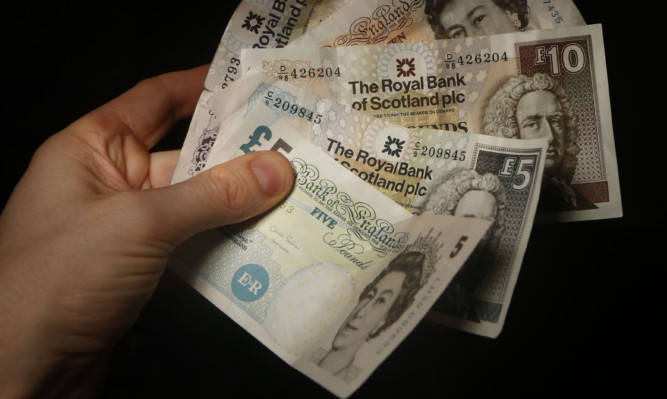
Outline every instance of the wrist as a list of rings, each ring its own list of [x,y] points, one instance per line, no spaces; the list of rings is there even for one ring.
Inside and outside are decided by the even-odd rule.
[[[56,311],[58,306],[52,299],[51,286],[41,284],[37,281],[27,281],[16,277],[17,265],[32,264],[21,257],[2,256],[5,261],[0,272],[0,337],[0,397],[7,398],[91,397],[94,389],[99,388],[107,358],[109,350],[97,349],[93,351],[76,350],[78,345],[69,345],[83,340],[78,336],[63,334],[57,326],[62,325],[63,321]],[[0,251],[3,255],[7,255],[7,251]]]
[[[104,382],[111,351],[107,351],[96,355],[64,355],[56,356],[45,354],[41,355],[29,350],[11,350],[6,357],[4,352],[0,361],[0,393],[3,398],[86,398],[95,397],[100,390]]]

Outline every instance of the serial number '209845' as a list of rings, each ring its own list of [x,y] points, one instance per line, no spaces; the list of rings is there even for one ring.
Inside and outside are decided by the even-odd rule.
[[[279,97],[273,97],[274,95],[273,91],[268,91],[265,98],[265,102],[267,106],[271,106],[282,111],[299,117],[304,118],[310,122],[317,124],[320,124],[322,115],[318,113],[319,114],[314,114],[314,112],[307,109],[296,104],[291,103]]]
[[[433,158],[444,159],[452,159],[456,161],[464,161],[466,157],[466,150],[452,150],[447,148],[427,146],[421,146],[419,141],[416,144],[414,156],[416,157],[421,156]]]

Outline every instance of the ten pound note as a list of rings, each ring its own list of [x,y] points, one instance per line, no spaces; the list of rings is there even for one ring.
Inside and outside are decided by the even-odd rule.
[[[285,201],[250,226],[213,229],[195,236],[176,250],[170,259],[169,267],[281,358],[340,397],[346,397],[359,387],[424,316],[487,231],[490,222],[484,220],[442,215],[423,217],[414,216],[359,179],[307,141],[286,123],[262,127],[264,140],[255,143],[244,126],[224,143],[226,150],[218,153],[221,162],[253,150],[272,149],[284,152],[295,169],[295,189]]]
[[[437,302],[429,316],[444,324],[484,336],[495,337],[501,332],[530,234],[537,206],[545,157],[546,139],[518,140],[482,135],[421,128],[405,128],[371,116],[282,81],[259,77],[245,81],[244,89],[239,94],[245,98],[246,107],[228,118],[223,124],[231,129],[242,125],[249,141],[243,148],[249,151],[270,138],[274,126],[288,125],[356,175],[411,212],[433,215],[444,214],[479,218],[492,221],[490,232]],[[220,150],[228,147],[227,141],[214,148],[210,160],[212,164],[221,163]],[[217,96],[210,104],[214,110],[225,101],[224,96]]]
[[[592,26],[524,32],[482,37],[408,43],[328,48],[306,47],[289,47],[282,49],[250,49],[242,52],[245,79],[256,74],[265,74],[284,80],[392,123],[408,127],[425,127],[519,139],[543,137],[549,141],[538,220],[567,221],[619,217],[622,213],[601,26]],[[227,101],[225,114],[244,107],[243,100]]]

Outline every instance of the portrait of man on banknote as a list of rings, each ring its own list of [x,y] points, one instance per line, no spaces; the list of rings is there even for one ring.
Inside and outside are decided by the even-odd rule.
[[[464,37],[484,36],[525,30],[529,22],[529,9],[525,0],[427,0],[425,11],[427,18],[436,39],[448,39]]]
[[[566,92],[556,79],[541,73],[537,73],[532,76],[519,75],[511,78],[497,90],[491,98],[484,114],[484,134],[502,137],[525,139],[538,138],[547,138],[549,142],[546,156],[539,210],[545,212],[588,209],[597,208],[592,202],[580,194],[570,186],[578,161],[577,155],[580,150],[578,143],[579,138],[577,117],[573,106]]]
[[[493,264],[496,252],[505,227],[505,220],[506,196],[504,187],[497,176],[490,173],[481,174],[473,170],[462,169],[453,173],[434,189],[424,207],[424,214],[440,214],[478,218],[494,222],[473,252],[455,276],[441,297],[434,306],[434,310],[463,319],[479,322],[484,316],[480,313],[486,313],[481,309],[475,309],[471,295]]]
[[[315,351],[310,357],[317,365],[347,382],[353,381],[361,369],[353,364],[357,353],[366,342],[375,338],[394,324],[412,304],[417,293],[426,283],[433,272],[438,257],[437,252],[442,245],[435,243],[439,236],[434,237],[429,234],[419,237],[388,264],[361,292],[358,303],[339,328],[328,351],[322,350]]]

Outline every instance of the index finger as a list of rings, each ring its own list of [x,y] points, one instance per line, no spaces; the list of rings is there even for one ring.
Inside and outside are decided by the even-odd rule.
[[[195,109],[198,100],[204,88],[204,82],[209,66],[205,65],[192,69],[162,74],[142,81],[126,92],[115,99],[88,114],[86,118],[91,118],[100,128],[97,133],[107,134],[111,137],[119,135],[132,134],[148,149],[152,148],[169,130],[178,120],[191,116]]]

